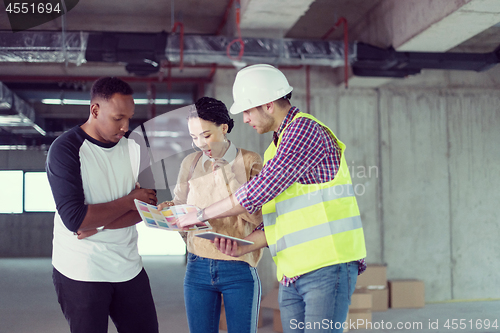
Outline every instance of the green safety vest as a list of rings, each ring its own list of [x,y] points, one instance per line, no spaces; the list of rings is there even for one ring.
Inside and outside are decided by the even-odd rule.
[[[265,234],[270,251],[277,266],[277,277],[280,281],[283,275],[292,277],[303,274],[328,266],[358,260],[366,257],[366,251],[364,237],[360,215],[349,171],[344,156],[345,145],[340,141],[328,127],[311,115],[299,112],[292,121],[302,116],[316,121],[330,133],[337,142],[341,150],[341,160],[340,167],[334,179],[325,183],[304,185],[297,182],[293,184],[274,199],[263,205],[262,210],[265,228]],[[275,156],[278,148],[272,142],[264,154],[264,164]],[[281,142],[285,128],[279,137],[278,146]]]

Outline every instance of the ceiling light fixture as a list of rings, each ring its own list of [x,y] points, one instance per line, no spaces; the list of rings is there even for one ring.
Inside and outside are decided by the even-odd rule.
[[[151,100],[151,104],[149,99],[134,99],[135,104],[138,105],[156,104],[157,105],[185,105],[191,102],[185,99],[176,98],[171,99],[161,99]],[[42,99],[41,102],[48,105],[89,105],[91,100],[68,99]]]
[[[27,150],[27,146],[25,145],[0,145],[0,150]]]

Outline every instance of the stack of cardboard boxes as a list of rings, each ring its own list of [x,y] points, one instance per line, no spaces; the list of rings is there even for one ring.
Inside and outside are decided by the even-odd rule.
[[[348,328],[371,328],[372,322],[372,312],[387,311],[389,307],[394,308],[419,308],[425,305],[424,283],[420,280],[387,280],[387,266],[379,264],[370,264],[364,273],[358,276],[355,291],[351,298],[351,303],[346,321]],[[278,301],[278,288],[272,290],[264,296],[261,302],[261,308],[269,308],[273,310],[273,330],[276,332],[283,332]],[[348,325],[352,322],[357,325]]]
[[[375,265],[369,264],[365,272],[358,276],[355,293],[367,293],[372,295],[372,306],[371,310],[375,312],[380,311],[387,311],[389,304],[389,296],[387,276],[387,265]]]
[[[367,328],[367,323],[372,321],[372,301],[373,299],[371,294],[367,292],[361,291],[356,291],[351,297],[351,305],[349,306],[349,310],[347,318],[347,328],[352,328],[356,329],[363,328]]]
[[[351,305],[349,308],[349,321],[358,323],[349,327],[364,328],[371,328],[367,323],[371,322],[372,312],[385,311],[389,308],[420,308],[425,306],[425,293],[423,280],[387,280],[387,266],[378,264],[370,264],[364,273],[358,276],[355,292],[352,296]]]
[[[386,311],[388,307],[388,295],[387,282],[386,265],[369,265],[364,273],[358,276],[358,278],[355,291],[351,298],[351,304],[349,308],[348,323],[355,323],[355,325],[349,325],[349,327],[358,329],[363,328],[370,328],[368,324],[372,322],[372,311]]]

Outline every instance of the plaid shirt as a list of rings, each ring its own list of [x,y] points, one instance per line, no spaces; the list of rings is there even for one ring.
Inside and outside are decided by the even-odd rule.
[[[300,112],[298,108],[292,107],[288,112],[274,136],[274,144],[277,145],[279,136],[287,125],[289,125],[283,136],[275,157],[268,161],[259,174],[238,189],[235,194],[239,202],[249,213],[253,213],[265,204],[280,194],[295,182],[302,184],[311,184],[328,182],[334,178],[340,166],[341,151],[336,141],[330,136],[329,132],[315,121],[305,117],[301,117],[290,123],[295,115]],[[281,282],[284,286],[294,282],[300,277],[288,278],[284,276]],[[363,258],[359,263],[358,275],[365,269],[366,265]],[[262,223],[257,229],[262,231],[264,227]]]

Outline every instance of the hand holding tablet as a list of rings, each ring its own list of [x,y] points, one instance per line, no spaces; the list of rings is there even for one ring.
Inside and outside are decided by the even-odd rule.
[[[208,231],[209,232],[199,233],[195,234],[195,236],[206,239],[212,240],[212,241],[216,238],[223,238],[235,241],[241,246],[244,245],[250,245],[254,244],[253,242],[246,240],[226,235],[214,232]]]

